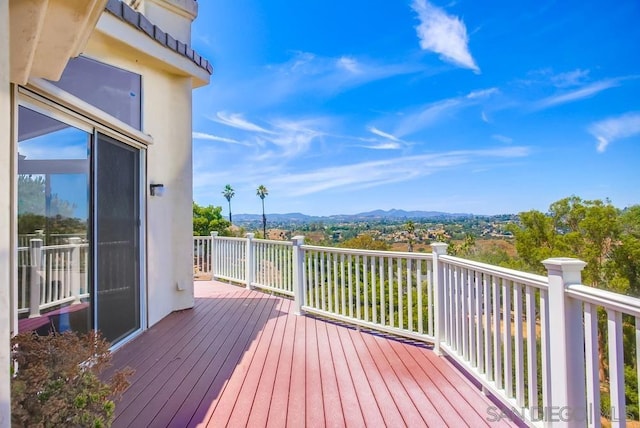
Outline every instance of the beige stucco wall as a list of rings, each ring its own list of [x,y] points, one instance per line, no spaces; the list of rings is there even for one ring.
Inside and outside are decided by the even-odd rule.
[[[89,41],[84,55],[142,75],[143,132],[152,136],[154,143],[147,148],[147,182],[145,186],[147,204],[146,211],[147,266],[148,324],[152,325],[173,311],[193,307],[192,236],[192,143],[191,135],[192,93],[191,78],[170,73],[158,69],[156,62],[144,54],[119,43],[107,34],[96,32]],[[148,195],[150,183],[163,183],[166,190],[161,198]]]
[[[10,328],[9,324],[10,308],[10,273],[12,269],[10,254],[12,250],[10,227],[11,209],[11,185],[12,181],[11,166],[11,141],[10,137],[11,111],[9,72],[9,17],[8,0],[0,0],[0,428],[10,428],[10,375],[9,371],[10,363]]]

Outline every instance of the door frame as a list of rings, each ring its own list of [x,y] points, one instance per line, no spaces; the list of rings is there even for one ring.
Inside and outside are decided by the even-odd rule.
[[[150,136],[145,135],[126,124],[77,98],[44,81],[38,80],[27,87],[15,86],[12,109],[13,119],[12,147],[13,181],[12,185],[13,195],[13,219],[11,232],[14,250],[10,292],[12,305],[11,323],[14,334],[18,333],[17,288],[17,244],[18,240],[17,219],[18,200],[17,196],[18,152],[18,108],[22,106],[92,134],[90,161],[92,165],[98,133],[103,134],[139,151],[138,167],[139,175],[138,203],[139,243],[139,289],[140,297],[139,308],[140,328],[111,346],[114,351],[148,328],[147,289],[146,228],[146,152],[148,144],[152,143]],[[89,214],[90,226],[88,230],[93,238],[95,230],[94,203],[95,182],[92,170],[89,176],[90,205]],[[95,277],[95,252],[91,251],[91,278],[93,294],[97,299]],[[97,318],[94,314],[92,318],[93,329]]]

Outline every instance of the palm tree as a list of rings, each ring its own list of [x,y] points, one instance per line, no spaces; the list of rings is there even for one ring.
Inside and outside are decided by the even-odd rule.
[[[256,193],[261,199],[262,203],[262,207],[263,229],[263,238],[265,239],[267,238],[266,233],[266,218],[264,206],[264,200],[265,198],[268,194],[268,190],[264,185],[260,185],[257,189],[257,193]]]
[[[410,220],[405,224],[405,228],[407,232],[408,248],[408,252],[413,252],[413,248],[415,240],[415,226],[414,221]]]
[[[231,205],[230,203],[231,199],[235,194],[234,190],[231,186],[231,185],[227,184],[224,189],[222,193],[225,198],[227,199],[229,207],[229,221],[232,225],[232,220]]]

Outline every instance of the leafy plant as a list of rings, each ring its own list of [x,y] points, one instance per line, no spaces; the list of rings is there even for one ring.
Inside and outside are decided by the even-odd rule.
[[[109,343],[96,332],[79,335],[73,332],[55,333],[48,336],[39,336],[31,332],[24,332],[12,338],[12,356],[16,366],[11,381],[12,413],[12,426],[47,427],[59,426],[72,427],[107,427],[111,425],[114,416],[115,406],[114,402],[129,385],[127,379],[134,371],[128,367],[115,373],[108,382],[103,381],[99,375],[109,366],[110,358]]]

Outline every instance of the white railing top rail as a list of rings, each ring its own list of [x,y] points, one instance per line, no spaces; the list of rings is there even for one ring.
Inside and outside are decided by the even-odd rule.
[[[215,239],[218,240],[224,240],[241,242],[245,242],[247,238],[241,237],[226,237],[216,236]],[[210,236],[202,236],[202,238],[210,238]]]
[[[466,268],[471,268],[479,272],[500,277],[509,280],[526,285],[538,288],[548,288],[548,277],[493,265],[452,256],[448,255],[441,255],[440,260],[450,265]]]
[[[71,244],[53,245],[40,247],[43,251],[48,250],[60,250],[71,249],[77,247],[88,247],[88,243],[81,243],[77,244]]]
[[[287,246],[291,246],[294,244],[290,241],[272,240],[259,239],[256,239],[255,242],[257,242],[261,244],[271,244]]]
[[[566,292],[568,296],[580,301],[597,305],[602,307],[638,317],[640,318],[640,299],[635,297],[628,296],[613,292],[581,284],[573,284],[566,287]]]
[[[319,251],[341,254],[363,255],[384,257],[403,258],[430,260],[433,258],[432,253],[421,253],[407,252],[387,251],[375,250],[357,249],[337,247],[330,247],[307,245],[303,245],[300,247],[304,250]]]

